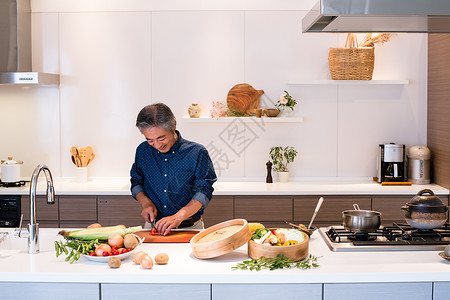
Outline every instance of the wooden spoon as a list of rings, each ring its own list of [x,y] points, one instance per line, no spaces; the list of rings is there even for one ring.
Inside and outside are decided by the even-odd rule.
[[[86,161],[86,166],[92,161],[95,156],[95,155],[93,156],[94,152],[93,154],[93,149],[92,147],[88,145],[85,149]]]
[[[77,167],[80,167],[81,165],[79,157],[77,148],[75,147],[71,147],[70,150],[71,151],[74,162]]]
[[[81,167],[86,167],[87,165],[88,159],[89,161],[90,156],[87,156],[86,152],[86,148],[80,147],[79,146],[78,150],[81,163]]]
[[[95,155],[93,152],[87,163],[89,165],[92,160],[94,159]]]

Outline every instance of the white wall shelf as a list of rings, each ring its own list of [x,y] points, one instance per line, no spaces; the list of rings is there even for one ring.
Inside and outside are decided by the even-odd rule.
[[[405,85],[409,84],[409,80],[291,80],[287,82],[290,85]]]
[[[253,123],[257,122],[266,123],[299,123],[303,122],[303,117],[264,117],[260,118],[252,117],[225,117],[217,119],[209,117],[203,116],[199,118],[191,118],[188,116],[183,116],[182,118],[183,122],[192,123],[230,123],[238,119],[243,122],[248,123]]]

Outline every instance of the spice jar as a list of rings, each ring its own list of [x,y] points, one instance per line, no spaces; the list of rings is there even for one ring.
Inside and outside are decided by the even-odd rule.
[[[200,116],[200,110],[201,112],[200,106],[196,103],[194,103],[189,107],[188,112],[190,117],[193,118],[199,118]]]

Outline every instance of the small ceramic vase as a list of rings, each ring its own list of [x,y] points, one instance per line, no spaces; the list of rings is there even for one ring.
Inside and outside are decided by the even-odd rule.
[[[189,116],[192,118],[199,118],[200,116],[200,112],[201,110],[199,105],[195,103],[191,105],[188,110]]]
[[[289,172],[287,171],[285,172],[278,172],[278,181],[281,182],[289,182]]]
[[[292,117],[294,115],[294,111],[289,108],[285,108],[280,111],[280,117]]]

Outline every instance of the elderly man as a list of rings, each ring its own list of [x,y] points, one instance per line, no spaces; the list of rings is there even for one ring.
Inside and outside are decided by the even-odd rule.
[[[197,143],[186,140],[181,137],[180,132],[176,130],[176,119],[170,108],[161,102],[143,107],[137,117],[136,125],[146,140],[136,148],[135,161],[130,171],[131,179],[131,191],[133,196],[142,206],[141,214],[146,221],[145,228],[155,228],[161,234],[166,235],[174,228],[190,228],[199,229],[203,228],[203,222],[201,218],[204,209],[212,198],[213,188],[213,183],[217,180],[212,161],[205,147]]]

